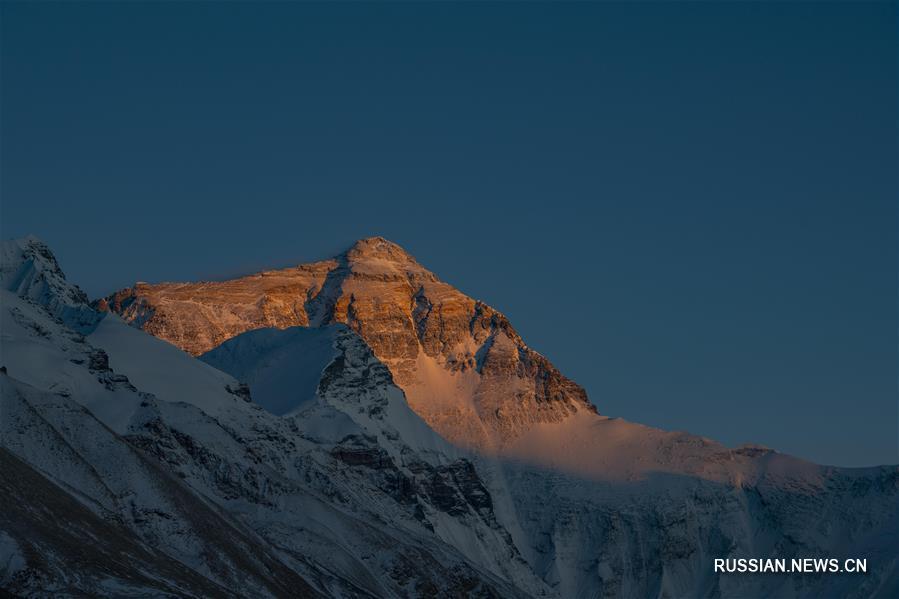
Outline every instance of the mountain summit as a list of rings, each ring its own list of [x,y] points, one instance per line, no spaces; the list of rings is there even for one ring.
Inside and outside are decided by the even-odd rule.
[[[354,261],[381,260],[400,264],[419,265],[412,255],[411,255],[399,245],[381,236],[373,236],[357,240],[345,253],[347,259]]]
[[[72,328],[84,332],[91,329],[96,323],[96,315],[87,305],[88,297],[79,287],[68,282],[55,257],[46,244],[33,234],[22,238],[0,242],[0,287],[15,294],[45,304],[54,316],[63,320]]]
[[[442,436],[457,445],[485,449],[506,445],[536,424],[559,422],[580,411],[596,412],[582,388],[561,374],[546,358],[529,348],[503,314],[484,303],[468,297],[423,267],[402,247],[381,237],[368,237],[355,242],[347,251],[332,259],[218,282],[139,284],[120,291],[98,302],[98,308],[119,313],[126,321],[197,356],[246,331],[266,327],[319,326],[345,323],[368,343],[379,360],[385,363],[414,410]]]

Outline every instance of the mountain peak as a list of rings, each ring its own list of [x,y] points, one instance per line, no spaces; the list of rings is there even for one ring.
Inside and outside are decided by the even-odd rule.
[[[0,288],[41,305],[55,317],[62,319],[66,324],[80,332],[90,331],[97,322],[96,313],[89,307],[87,295],[77,286],[68,282],[54,254],[46,244],[33,234],[25,237],[3,241],[0,245]]]
[[[583,389],[565,377],[545,358],[529,348],[502,314],[441,281],[400,246],[377,235],[356,241],[348,250],[319,269],[295,268],[211,284],[192,284],[136,286],[113,297],[108,306],[127,320],[197,356],[248,330],[269,327],[282,329],[293,326],[319,327],[334,323],[344,323],[364,340],[389,371],[414,411],[445,439],[456,445],[494,450],[541,423],[559,422],[582,411],[596,412]]]
[[[2,241],[0,245],[0,258],[2,258],[2,268],[0,268],[0,281],[11,291],[17,291],[13,287],[22,286],[26,273],[23,271],[28,269],[41,272],[64,281],[65,277],[54,254],[46,244],[35,235],[30,234],[24,237]]]
[[[30,233],[22,238],[15,240],[13,240],[21,246],[32,245],[46,245],[39,237]]]
[[[11,254],[18,252],[48,264],[57,265],[57,260],[47,245],[40,238],[33,234],[29,234],[23,237],[6,240],[2,242],[2,246],[4,254]]]
[[[357,240],[349,249],[346,253],[347,258],[352,261],[379,260],[398,263],[417,263],[414,257],[399,245],[381,236],[373,236]]]

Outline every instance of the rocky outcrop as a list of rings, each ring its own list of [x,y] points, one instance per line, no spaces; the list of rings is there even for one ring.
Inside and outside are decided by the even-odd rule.
[[[97,307],[119,313],[126,321],[197,356],[243,332],[266,327],[319,326],[342,322],[364,339],[404,391],[412,408],[433,428],[454,444],[486,450],[504,445],[537,423],[559,422],[579,410],[595,411],[582,388],[562,375],[546,358],[528,347],[503,314],[444,283],[399,246],[381,237],[359,240],[348,251],[334,259],[221,282],[138,284],[99,301]]]
[[[337,262],[332,260],[275,271],[269,271],[230,281],[177,284],[166,283],[155,285],[140,283],[99,300],[94,305],[98,310],[116,312],[129,322],[160,338],[169,341],[193,355],[198,355],[247,330],[269,327],[307,326],[309,322],[306,305],[322,286],[329,273],[337,267]]]

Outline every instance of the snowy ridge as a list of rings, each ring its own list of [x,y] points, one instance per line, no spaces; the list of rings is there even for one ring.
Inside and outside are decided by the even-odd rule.
[[[97,314],[87,306],[88,298],[80,288],[67,282],[65,277],[55,257],[46,244],[33,235],[20,239],[4,241],[0,244],[0,287],[21,297],[29,299],[45,307],[51,314],[67,323],[70,328],[80,332],[89,332],[97,321]]]

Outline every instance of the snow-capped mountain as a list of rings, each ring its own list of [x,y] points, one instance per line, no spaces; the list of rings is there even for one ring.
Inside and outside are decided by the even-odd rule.
[[[301,416],[279,417],[252,402],[245,385],[109,314],[86,336],[70,329],[42,303],[2,289],[2,398],[0,418],[4,472],[19,473],[3,480],[0,556],[2,588],[24,595],[88,594],[114,596],[378,596],[448,595],[520,596],[543,593],[543,584],[533,575],[493,515],[489,497],[469,460],[441,450],[447,445],[410,411],[387,371],[352,331],[334,327],[332,356],[315,397]],[[470,560],[456,545],[472,551],[482,559]],[[413,448],[398,435],[411,435]]]
[[[357,241],[349,250],[334,259],[221,282],[136,285],[100,301],[98,308],[113,310],[129,322],[198,356],[242,332],[264,327],[315,326],[343,322],[362,337],[391,372],[413,409],[439,434],[457,445],[491,451],[514,439],[537,424],[559,422],[578,411],[595,412],[582,389],[559,372],[548,360],[527,346],[502,313],[467,296],[437,278],[400,247],[378,236]]]
[[[397,246],[378,238],[363,240],[336,260],[222,283],[139,285],[91,307],[63,275],[46,245],[32,238],[2,244],[0,284],[0,588],[18,595],[167,596],[895,597],[899,592],[899,467],[844,469],[816,465],[756,447],[732,449],[686,433],[669,433],[596,414],[580,389],[524,344],[501,314],[440,282]],[[712,559],[738,557],[867,557],[867,575],[715,574]]]

